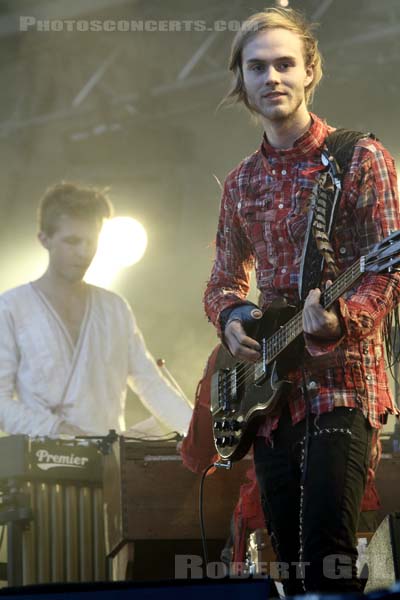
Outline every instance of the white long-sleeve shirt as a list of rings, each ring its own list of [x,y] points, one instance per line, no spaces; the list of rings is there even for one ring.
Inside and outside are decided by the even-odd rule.
[[[90,285],[86,310],[79,337],[75,347],[65,326],[46,298],[31,284],[26,284],[0,294],[0,429],[11,434],[20,433],[35,436],[56,435],[60,424],[65,421],[78,427],[88,434],[106,434],[109,429],[125,430],[124,414],[127,383],[137,393],[144,405],[167,430],[183,432],[187,430],[192,410],[185,400],[166,380],[147,349],[129,306],[119,295]]]

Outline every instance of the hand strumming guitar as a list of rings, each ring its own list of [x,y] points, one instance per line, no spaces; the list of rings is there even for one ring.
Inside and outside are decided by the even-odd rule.
[[[261,359],[260,349],[261,348],[259,343],[254,339],[248,336],[245,331],[242,324],[239,320],[232,320],[227,325],[224,332],[225,340],[232,355],[242,361],[249,362],[255,362]]]

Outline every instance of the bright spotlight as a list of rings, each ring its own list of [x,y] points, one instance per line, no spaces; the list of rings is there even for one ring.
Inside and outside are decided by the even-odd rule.
[[[139,222],[132,218],[128,217],[116,217],[105,221],[99,237],[99,243],[97,252],[85,276],[85,281],[92,284],[107,287],[111,284],[117,275],[122,269],[138,262],[143,256],[147,246],[147,235],[145,229]]]
[[[287,8],[289,5],[289,0],[276,0],[276,6],[284,8]]]

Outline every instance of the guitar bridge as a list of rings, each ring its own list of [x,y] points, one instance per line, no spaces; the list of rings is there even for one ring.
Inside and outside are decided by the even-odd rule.
[[[267,362],[266,341],[265,337],[261,342],[261,352],[262,356],[261,360],[255,363],[254,370],[254,384],[258,385],[262,383],[267,376]]]

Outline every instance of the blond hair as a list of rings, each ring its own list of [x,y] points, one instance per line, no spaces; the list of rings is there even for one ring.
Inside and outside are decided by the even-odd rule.
[[[247,43],[253,39],[262,31],[279,28],[288,30],[298,35],[303,43],[303,55],[306,68],[312,67],[314,77],[305,90],[306,105],[309,105],[312,101],[315,90],[322,77],[322,58],[318,46],[318,41],[313,33],[313,26],[307,22],[301,13],[292,9],[277,8],[273,7],[252,15],[244,22],[234,38],[231,49],[229,68],[234,73],[234,83],[220,104],[230,104],[243,102],[251,112],[255,112],[248,102],[243,76],[242,61],[242,52]]]

